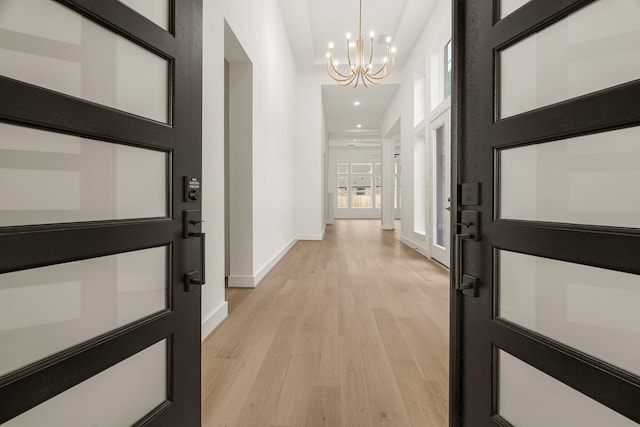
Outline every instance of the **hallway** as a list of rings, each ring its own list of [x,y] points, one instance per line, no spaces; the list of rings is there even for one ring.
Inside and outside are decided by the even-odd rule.
[[[425,426],[447,426],[448,374],[449,292],[448,273],[398,241],[400,230],[382,232],[379,221],[345,220],[328,227],[324,242],[299,241],[255,290],[227,289],[230,313],[226,321],[204,342],[202,351],[203,425],[212,427],[279,426]]]

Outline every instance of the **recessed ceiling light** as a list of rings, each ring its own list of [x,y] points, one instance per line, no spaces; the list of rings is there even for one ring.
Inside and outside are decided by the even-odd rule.
[[[357,128],[362,128],[362,126],[363,125],[359,124],[358,123]]]
[[[360,102],[359,101],[355,101],[354,104],[354,106],[359,106],[360,104]]]

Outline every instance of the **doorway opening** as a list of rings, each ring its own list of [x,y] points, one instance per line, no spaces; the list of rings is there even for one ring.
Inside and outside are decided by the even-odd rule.
[[[253,278],[253,186],[252,155],[253,125],[252,109],[253,91],[253,65],[245,51],[229,25],[225,22],[225,165],[225,276],[228,287],[254,288],[255,284]]]

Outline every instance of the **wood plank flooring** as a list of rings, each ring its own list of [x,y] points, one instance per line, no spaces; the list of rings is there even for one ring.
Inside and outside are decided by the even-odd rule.
[[[447,272],[399,242],[399,232],[381,231],[379,221],[345,220],[328,227],[324,242],[298,242],[255,290],[227,289],[230,316],[203,344],[203,426],[215,427],[389,426],[393,427],[416,426],[438,427],[447,425],[448,409],[448,366],[449,288]]]

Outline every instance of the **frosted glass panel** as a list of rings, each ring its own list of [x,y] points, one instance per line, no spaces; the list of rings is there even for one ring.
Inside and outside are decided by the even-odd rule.
[[[500,117],[504,118],[635,80],[640,79],[640,2],[636,0],[599,0],[583,8],[566,18],[506,49],[500,53],[501,70],[500,75]]]
[[[167,400],[167,342],[164,340],[148,348],[21,415],[5,423],[2,427],[30,427],[46,425],[48,427],[108,427],[133,425],[161,404]]]
[[[640,376],[640,286],[640,276],[631,274],[505,251],[500,251],[499,292],[499,313],[500,317]]]
[[[169,25],[170,12],[169,7],[169,0],[119,0],[120,2],[125,4],[162,28],[168,31]]]
[[[640,181],[640,128],[636,127],[501,151],[500,180],[500,214],[502,218],[509,219],[614,226],[636,228],[640,227],[640,199],[629,193],[629,186]]]
[[[605,426],[626,427],[638,427],[636,423],[594,400],[501,350],[499,356],[499,398],[498,402],[499,414],[514,426],[523,427],[557,426],[570,427],[601,427]]]
[[[95,337],[167,308],[167,247],[163,247],[15,272],[0,275],[0,340],[2,347],[0,354],[0,375],[3,375]]]
[[[500,13],[500,17],[501,19],[512,13],[530,1],[531,0],[501,0]]]
[[[168,172],[168,155],[164,152],[137,148],[12,125],[0,123],[0,217],[0,227],[26,225],[139,218],[166,217],[168,202],[167,178]]]
[[[83,17],[76,12],[52,0],[0,0],[0,75],[4,76],[161,122],[168,122],[169,103],[169,62],[155,54]],[[163,3],[156,0],[149,0],[145,3]]]

